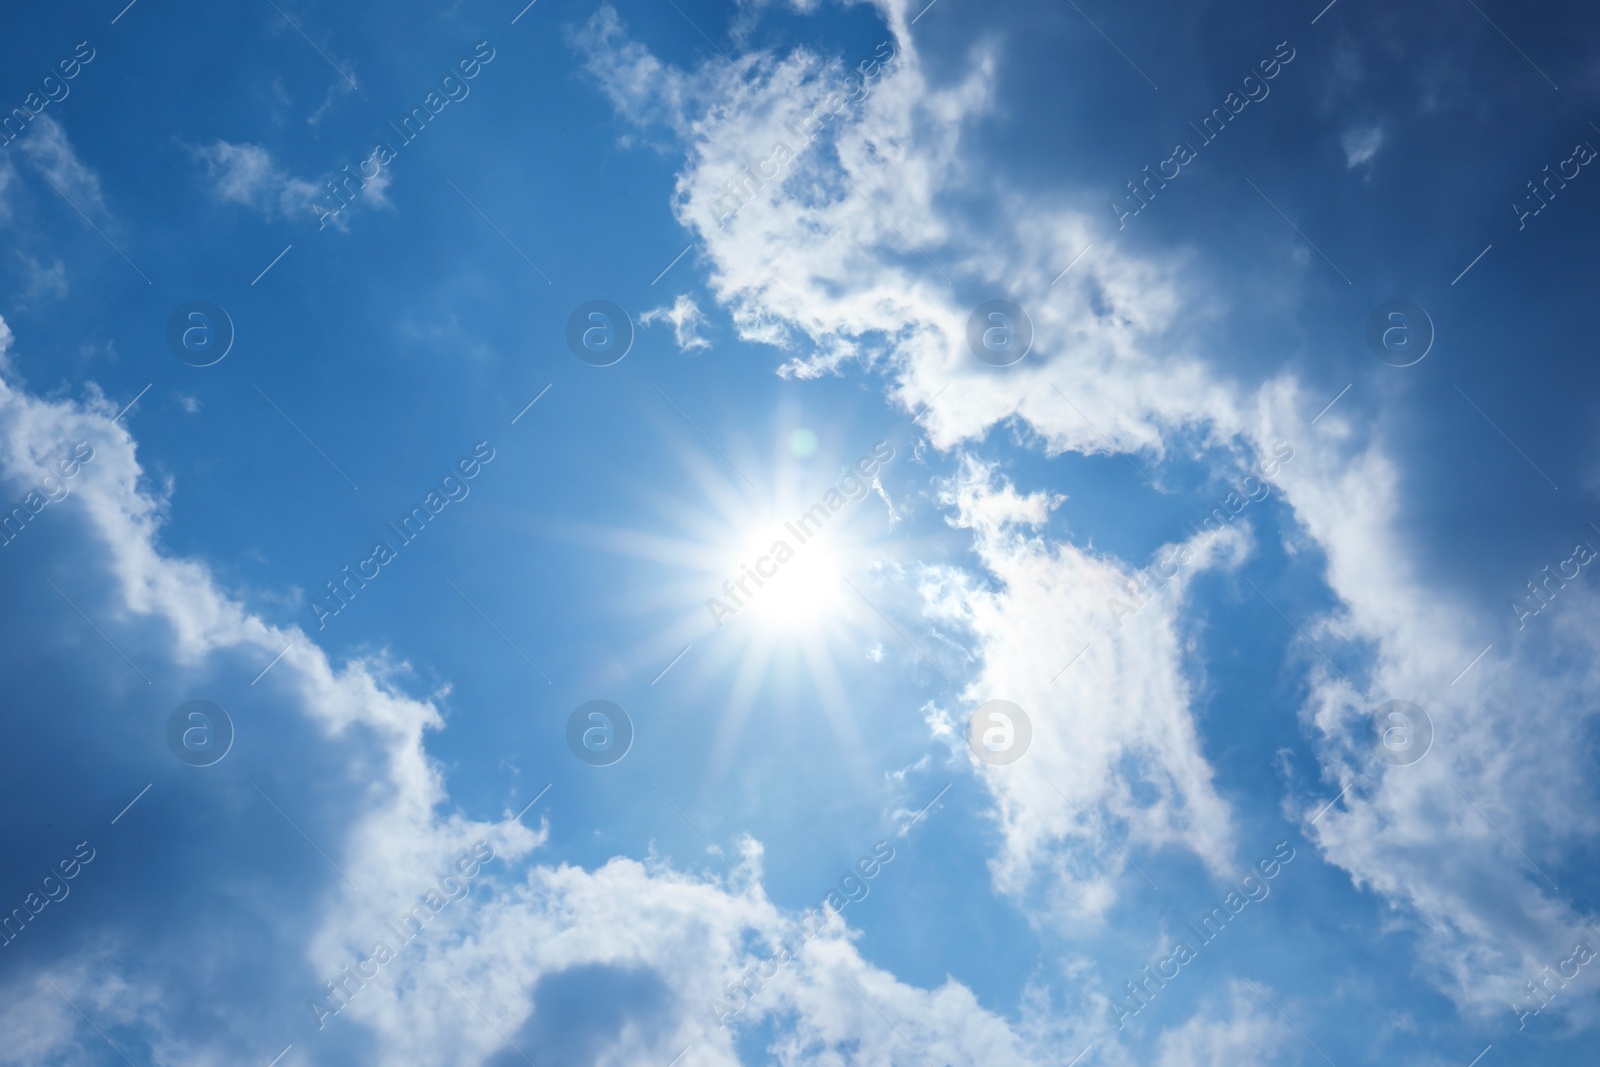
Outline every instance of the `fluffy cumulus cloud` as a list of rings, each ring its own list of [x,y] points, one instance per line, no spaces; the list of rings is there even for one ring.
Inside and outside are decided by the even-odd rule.
[[[930,80],[911,40],[898,31],[873,50],[844,62],[799,48],[784,57],[764,56],[759,77],[748,83],[727,64],[686,73],[667,66],[630,38],[609,9],[601,9],[582,37],[593,70],[615,105],[640,125],[662,125],[684,137],[685,164],[677,182],[675,210],[708,250],[712,288],[746,339],[771,342],[792,352],[783,373],[814,376],[855,364],[886,367],[895,399],[911,412],[938,398],[923,422],[941,448],[981,436],[996,422],[1020,414],[1049,434],[1053,447],[1092,451],[1161,447],[1157,425],[1216,419],[1231,425],[1233,399],[1172,330],[1182,295],[1177,263],[1157,265],[1097,246],[1056,285],[1051,282],[1092,242],[1090,219],[1061,205],[1021,202],[990,174],[976,173],[960,150],[961,136],[992,110],[995,59],[989,47],[976,46],[965,74],[948,86]],[[1030,312],[1037,354],[1003,375],[986,373],[967,349],[966,325],[976,303],[998,287]],[[998,197],[1005,210],[995,219],[967,220],[945,198]],[[892,31],[903,28],[904,11],[895,5],[885,10]]]
[[[531,1058],[618,1065],[658,1059],[665,1062],[692,1045],[699,1063],[739,1063],[734,1041],[739,1030],[776,1024],[773,1052],[782,1063],[832,1063],[849,1051],[868,1062],[917,1063],[917,1049],[952,1063],[1036,1063],[1007,1022],[983,1010],[969,991],[953,981],[933,990],[914,989],[862,960],[837,916],[808,939],[795,934],[794,918],[775,909],[754,887],[741,891],[675,873],[662,866],[618,858],[592,872],[566,866],[533,868],[525,881],[479,911],[472,939],[429,961],[436,975],[455,976],[461,994],[423,1020],[417,1014],[438,983],[416,979],[417,989],[388,987],[361,1011],[392,1046],[393,1062],[404,1062],[422,1027],[444,1027],[484,1059],[513,1046]],[[561,1009],[586,997],[601,997],[624,1010],[575,1014]],[[477,1024],[475,1009],[495,1020],[505,1039]]]
[[[1464,1005],[1485,1008],[1569,953],[1588,920],[1566,903],[1571,888],[1532,870],[1582,839],[1594,818],[1584,783],[1587,666],[1589,593],[1575,590],[1539,645],[1504,634],[1508,620],[1484,620],[1418,576],[1420,547],[1402,515],[1401,473],[1376,423],[1308,419],[1320,406],[1286,373],[1255,387],[1237,384],[1180,326],[1221,313],[1183,282],[1184,253],[1153,261],[1116,246],[1105,225],[1063,200],[1015,191],[960,150],[962,132],[993,109],[994,47],[979,40],[953,72],[935,77],[906,32],[907,6],[882,0],[888,42],[876,55],[827,57],[802,48],[679,71],[658,59],[603,8],[580,38],[596,80],[626,120],[678,137],[684,157],[674,203],[680,222],[703,242],[713,290],[742,336],[783,350],[782,374],[809,376],[862,368],[882,375],[889,395],[920,419],[935,447],[964,449],[1007,420],[1021,420],[1052,453],[1132,453],[1156,462],[1180,446],[1233,458],[1266,454],[1281,440],[1297,450],[1280,483],[1296,527],[1288,547],[1297,560],[1324,559],[1335,608],[1301,624],[1296,666],[1312,690],[1304,721],[1326,771],[1323,782],[1291,784],[1325,858],[1383,896],[1426,941],[1431,961],[1417,970]],[[929,583],[931,612],[960,619],[979,637],[983,669],[968,698],[1016,694],[1053,708],[1070,692],[1091,709],[1114,693],[1133,721],[1111,724],[1100,714],[1042,728],[1029,772],[992,784],[1006,840],[994,874],[1007,887],[1043,872],[1091,888],[1090,910],[1107,906],[1106,876],[1118,868],[1055,790],[1154,847],[1206,823],[1192,847],[1217,864],[1232,845],[1198,747],[1174,629],[1181,594],[1158,599],[1106,639],[1050,689],[1048,680],[1078,649],[1134,566],[1031,533],[1051,502],[972,466],[948,504],[972,533],[985,574],[937,573]],[[999,374],[970,357],[965,334],[974,305],[1000,291],[1028,310],[1034,325],[1033,353]],[[1388,767],[1371,757],[1370,709],[1395,696],[1427,704],[1437,729],[1436,751],[1416,767]],[[1158,796],[1136,813],[1126,779],[1106,771],[1119,751],[1148,757]],[[1370,162],[1383,142],[1377,129],[1352,132],[1344,144],[1351,167]],[[1248,547],[1242,537],[1220,542],[1200,565],[1232,564]],[[1504,638],[1459,686],[1450,682],[1497,632]],[[1309,816],[1347,784],[1340,806],[1312,826]],[[1067,767],[1058,754],[1087,748],[1096,758]],[[1000,205],[977,222],[961,203]],[[1349,665],[1347,678],[1321,658],[1328,652]],[[950,714],[935,713],[935,731],[955,729]]]

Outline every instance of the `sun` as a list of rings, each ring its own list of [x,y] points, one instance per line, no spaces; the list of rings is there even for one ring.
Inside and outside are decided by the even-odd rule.
[[[656,633],[631,653],[651,685],[663,684],[719,719],[708,774],[726,773],[745,729],[784,706],[820,716],[844,753],[860,752],[858,713],[843,679],[845,663],[870,654],[882,637],[886,616],[866,597],[900,541],[889,537],[901,518],[879,476],[897,458],[896,444],[827,427],[802,432],[780,422],[774,432],[769,463],[751,462],[748,448],[733,447],[739,465],[687,438],[677,447],[697,492],[667,491],[660,486],[640,485],[641,500],[658,518],[643,529],[592,531],[587,535],[612,550],[652,563],[653,580],[640,588],[639,607],[659,618]]]
[[[717,596],[709,597],[708,604],[714,623],[735,617],[770,636],[808,632],[838,614],[847,576],[843,561],[824,536],[805,537],[792,523],[758,529],[735,539],[742,549],[726,555],[724,567],[727,574]]]

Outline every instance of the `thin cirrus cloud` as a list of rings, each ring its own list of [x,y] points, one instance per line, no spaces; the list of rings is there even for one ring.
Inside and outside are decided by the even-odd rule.
[[[270,152],[260,145],[219,140],[193,150],[196,158],[205,164],[210,194],[220,202],[243,205],[269,220],[310,220],[319,217],[314,207],[332,199],[326,185],[291,175],[275,162]],[[392,208],[393,204],[384,194],[393,177],[387,170],[381,171],[362,181],[359,197],[353,197],[353,203]],[[348,225],[340,211],[329,215],[335,226],[343,228]]]
[[[103,214],[106,210],[99,178],[92,168],[82,161],[60,122],[50,115],[37,116],[28,132],[16,142],[17,149],[31,167],[83,211]]]
[[[15,212],[15,200],[24,185],[18,163],[35,177],[49,183],[41,188],[52,201],[58,193],[79,210],[105,224],[109,217],[99,176],[93,168],[81,158],[62,124],[52,115],[44,114],[34,118],[21,135],[9,144],[0,162],[0,222],[11,222]]]

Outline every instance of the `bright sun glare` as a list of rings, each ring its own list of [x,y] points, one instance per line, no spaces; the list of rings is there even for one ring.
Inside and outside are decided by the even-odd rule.
[[[661,564],[663,581],[641,598],[641,604],[660,609],[667,619],[642,662],[657,680],[675,669],[679,685],[707,686],[714,679],[731,679],[720,696],[718,741],[712,753],[713,775],[726,772],[735,756],[745,727],[772,710],[775,694],[803,694],[808,713],[819,713],[844,750],[853,750],[860,731],[851,695],[841,678],[844,662],[874,655],[886,617],[871,598],[882,574],[882,537],[899,519],[876,475],[897,453],[886,439],[822,460],[821,435],[809,430],[780,434],[774,463],[743,482],[685,441],[682,458],[702,492],[696,495],[649,493],[662,516],[654,529],[607,531],[604,540],[616,551]]]
[[[872,659],[885,617],[871,598],[882,574],[880,537],[899,519],[876,475],[896,457],[895,447],[884,439],[823,460],[820,434],[807,430],[779,434],[775,461],[747,485],[685,441],[682,458],[703,492],[653,496],[662,518],[653,529],[607,531],[604,539],[613,550],[668,566],[657,571],[665,580],[641,596],[641,606],[662,610],[667,620],[641,659],[660,678],[667,670],[733,679],[722,714],[729,729],[716,758],[731,758],[742,723],[755,711],[768,680],[791,692],[803,681],[842,739],[853,735],[851,703],[839,680],[841,663],[864,655]]]
[[[845,576],[842,561],[821,536],[803,542],[782,527],[777,530],[740,539],[747,546],[743,552],[730,556],[721,599],[742,617],[768,631],[793,631],[809,629],[833,615],[839,607]]]

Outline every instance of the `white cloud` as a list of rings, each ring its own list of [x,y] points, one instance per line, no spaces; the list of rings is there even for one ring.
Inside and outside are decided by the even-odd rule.
[[[1300,1039],[1244,981],[1234,980],[1228,984],[1226,1000],[1219,994],[1207,998],[1195,1015],[1182,1024],[1162,1033],[1156,1067],[1267,1067],[1283,1062],[1287,1044]]]
[[[309,205],[325,194],[315,182],[293,177],[277,166],[266,149],[258,145],[217,140],[212,145],[196,149],[195,155],[206,163],[212,195],[224,202],[243,204],[270,219],[314,216]]]
[[[260,145],[219,140],[193,151],[196,158],[205,162],[212,195],[222,202],[243,204],[269,219],[318,219],[321,226],[329,222],[341,231],[348,228],[345,207],[394,208],[386,193],[394,174],[371,155],[331,176],[338,189],[337,196],[324,184],[290,175],[274,161],[269,151]],[[371,164],[372,176],[366,178],[367,164]]]
[[[1306,668],[1314,687],[1305,714],[1319,744],[1325,778],[1317,793],[1291,802],[1328,861],[1348,870],[1355,884],[1382,893],[1423,936],[1418,971],[1468,1011],[1505,1015],[1510,998],[1528,999],[1525,983],[1567,957],[1578,938],[1600,951],[1600,932],[1530,865],[1549,870],[1600,830],[1600,813],[1582,801],[1594,772],[1587,737],[1596,714],[1588,695],[1600,681],[1595,665],[1600,602],[1587,586],[1568,587],[1542,630],[1515,631],[1512,611],[1485,619],[1451,590],[1426,585],[1402,528],[1402,472],[1377,441],[1357,445],[1348,425],[1335,417],[1301,428],[1308,402],[1286,387],[1263,395],[1263,416],[1279,431],[1307,442],[1279,478],[1307,533],[1327,554],[1327,581],[1341,596],[1340,608],[1311,624],[1307,635],[1326,651],[1366,642],[1376,649],[1365,691],[1357,692],[1310,652]],[[1372,756],[1372,708],[1389,699],[1411,700],[1424,708],[1435,728],[1434,748],[1416,765],[1391,768]],[[1592,1021],[1596,1004],[1573,995],[1553,1007]],[[1350,791],[1312,827],[1309,818],[1346,785]],[[1454,681],[1493,638],[1493,647],[1459,682]]]
[[[0,316],[0,376],[9,376],[14,371],[10,361],[9,351],[14,341],[14,336],[4,318]]]
[[[687,159],[676,185],[674,208],[681,223],[699,235],[711,266],[711,288],[745,339],[778,345],[792,353],[783,372],[803,376],[838,372],[852,360],[891,371],[893,398],[911,412],[940,396],[923,421],[940,448],[983,435],[994,423],[1021,413],[1050,437],[1052,448],[1097,451],[1161,446],[1158,424],[1193,422],[1197,409],[1223,425],[1236,424],[1233,397],[1173,333],[1184,258],[1150,264],[1099,244],[1053,289],[1051,281],[1095,236],[1089,218],[1055,204],[1020,201],[990,176],[976,173],[960,149],[962,130],[990,112],[995,58],[987,46],[975,46],[971,70],[951,86],[930,83],[912,42],[903,38],[845,64],[798,49],[783,57],[765,57],[753,89],[723,63],[686,73],[667,67],[626,36],[612,12],[603,7],[582,36],[590,68],[621,113],[640,123],[664,123],[684,136]],[[956,301],[945,279],[953,275],[976,288],[1006,291],[1029,312],[1035,327],[1034,353],[1004,375],[991,374],[967,350],[966,323],[974,307]],[[1002,218],[1024,219],[1011,231],[970,227],[937,201],[956,189],[1003,198]],[[723,223],[728,183],[761,171],[781,143],[794,159],[760,187]],[[803,143],[787,125],[834,103],[841,107],[810,143]],[[831,96],[864,63],[874,75],[852,100]]]
[[[104,214],[105,208],[98,178],[94,171],[80,160],[60,123],[49,114],[37,116],[33,125],[17,144],[27,162],[53,185],[81,211]]]
[[[78,1020],[70,1006],[41,982],[36,982],[33,988],[9,1001],[0,1011],[0,1023],[8,1038],[0,1053],[0,1062],[19,1065],[45,1064],[48,1057],[70,1050],[86,1056],[86,1050],[77,1047],[73,1037]]]
[[[569,1016],[536,1017],[543,993],[587,972],[634,975],[659,1003],[593,1031],[590,1063],[667,1062],[693,1041],[697,1063],[734,1065],[736,1031],[771,1024],[780,1063],[836,1063],[850,1057],[909,1067],[924,1054],[952,1063],[1034,1064],[1023,1037],[952,979],[930,990],[910,986],[862,960],[851,931],[837,916],[761,989],[730,1030],[720,1030],[706,1001],[760,968],[790,915],[775,907],[754,880],[736,891],[717,879],[683,874],[658,861],[616,858],[592,871],[534,861],[548,833],[507,821],[479,822],[453,811],[440,768],[426,751],[426,734],[444,726],[437,706],[401,691],[406,666],[378,653],[337,665],[299,628],[272,626],[219,588],[204,562],[167,555],[158,545],[165,500],[152,494],[126,422],[113,423],[114,406],[94,392],[86,403],[39,399],[0,379],[0,482],[36,484],[62,441],[91,440],[96,450],[53,519],[76,529],[73,574],[97,601],[80,601],[109,639],[159,677],[206,677],[285,654],[263,681],[283,718],[274,729],[309,723],[350,779],[333,824],[342,829],[320,845],[341,868],[358,876],[360,890],[331,877],[317,904],[278,919],[274,963],[292,974],[301,958],[316,974],[336,978],[385,935],[379,917],[403,914],[472,842],[485,838],[498,854],[467,899],[451,905],[327,1025],[368,1024],[374,1062],[422,1067],[477,1063],[504,1052],[502,1040],[476,1013],[481,1010],[506,1034],[565,1041],[582,1026]],[[154,1062],[225,1064],[276,1039],[283,1021],[262,1019],[253,1006],[219,1004],[208,976],[260,962],[229,957],[251,949],[244,936],[142,945],[142,928],[102,930],[90,947],[13,976],[4,1017],[16,1038],[0,1049],[0,1063],[33,1064],[75,1054],[87,1037],[44,979],[128,1042],[148,1044]],[[343,1062],[337,1040],[318,1047],[315,1039],[295,1043],[298,1062]],[[740,880],[759,879],[759,846],[747,842]],[[197,1029],[181,1005],[204,997],[208,1026]],[[238,882],[229,893],[252,899],[267,888]],[[0,319],[0,359],[10,340]]]
[[[1346,131],[1342,137],[1341,143],[1347,158],[1347,169],[1352,169],[1373,159],[1384,142],[1383,130],[1379,125],[1369,127],[1357,127]]]
[[[981,670],[964,691],[962,707],[932,715],[935,731],[948,738],[959,758],[976,766],[996,800],[1005,848],[992,865],[999,887],[1020,894],[1041,876],[1050,882],[1045,906],[1073,920],[1098,917],[1114,902],[1118,877],[1134,877],[1122,852],[1101,839],[1100,831],[1144,847],[1190,849],[1220,875],[1232,869],[1230,810],[1216,794],[1189,707],[1191,695],[1180,670],[1184,647],[1177,628],[1184,587],[1196,572],[1219,563],[1238,564],[1249,541],[1238,527],[1228,527],[1209,545],[1197,536],[1184,550],[1194,556],[1132,615],[1134,571],[1120,561],[1041,536],[1049,512],[1067,502],[1042,492],[1022,495],[995,471],[969,459],[946,497],[954,524],[973,530],[974,549],[989,579],[983,583],[956,568],[931,568],[924,582],[933,618],[958,624],[975,637]],[[1024,708],[1033,727],[1031,746],[1018,762],[1001,768],[985,768],[966,754],[966,719],[971,710],[990,699],[1007,699]]]
[[[1027,1064],[1035,1061],[1006,1022],[982,1009],[968,990],[951,980],[930,991],[908,986],[863,961],[838,919],[787,965],[763,967],[787,917],[757,892],[738,893],[659,865],[617,858],[591,872],[567,866],[533,868],[523,883],[478,910],[471,937],[410,967],[453,977],[467,998],[510,1036],[527,1027],[539,991],[584,968],[657,976],[664,1008],[659,1018],[617,1028],[593,1062],[618,1065],[670,1059],[692,1043],[697,1063],[735,1065],[734,1031],[720,1029],[708,1000],[730,1001],[726,989],[744,980],[752,991],[744,1011],[728,1020],[740,1030],[776,1024],[774,1053],[781,1063],[829,1063],[853,1049],[856,1062],[913,1064],[921,1060],[894,1030],[939,1062]],[[423,995],[435,982],[386,986],[353,1009],[381,1035],[385,1062],[450,1063],[450,1058],[422,1058],[415,1051],[424,1033],[437,1027],[478,1058],[505,1047],[495,1033],[482,1027],[471,1006],[454,996],[434,1006]],[[580,1029],[581,1020],[567,1019],[544,1024]],[[540,1019],[523,1031],[537,1038]],[[764,983],[752,977],[767,969]],[[540,1054],[522,1047],[537,1063]]]
[[[959,149],[963,128],[990,111],[995,58],[989,46],[975,46],[969,71],[947,86],[929,82],[913,43],[901,34],[852,103],[828,95],[844,82],[845,66],[801,50],[764,60],[754,89],[724,65],[685,75],[661,64],[625,36],[608,10],[591,20],[591,67],[625,115],[685,131],[687,159],[673,202],[681,222],[701,236],[714,290],[745,339],[770,342],[793,352],[782,372],[802,376],[839,372],[853,360],[888,371],[892,396],[909,411],[935,401],[919,421],[942,449],[983,436],[994,423],[1019,414],[1045,436],[1051,451],[1162,450],[1164,429],[1193,425],[1238,426],[1237,400],[1171,332],[1181,301],[1177,265],[1154,265],[1099,245],[1057,286],[1050,282],[1096,236],[1087,218],[1053,203],[1024,202],[973,171]],[[992,594],[958,571],[934,576],[934,616],[969,626],[985,651],[985,669],[968,694],[975,701],[1022,689],[1021,703],[1049,709],[1076,692],[1075,707],[1097,708],[1058,736],[1047,727],[1023,775],[994,782],[1008,843],[995,871],[1000,885],[1018,892],[1039,872],[1073,889],[1071,910],[1098,915],[1115,899],[1110,883],[1123,867],[1054,790],[1051,780],[1089,813],[1129,820],[1126,831],[1148,847],[1184,842],[1220,871],[1231,853],[1227,818],[1197,747],[1175,632],[1176,595],[1128,624],[1148,645],[1119,634],[1051,689],[1048,682],[1089,637],[1115,628],[1104,604],[1132,568],[1015,532],[1036,517],[981,515],[1008,498],[975,471],[958,505],[986,566],[1005,572],[1003,593]],[[956,302],[941,273],[1011,297],[1031,312],[1035,352],[1002,375],[977,362],[967,348],[966,325],[973,308]],[[1012,203],[998,217],[1025,220],[1013,230],[974,229],[940,205],[939,194],[976,185]],[[725,184],[769,158],[777,142],[792,149],[793,160],[719,225]],[[1121,753],[1152,756],[1160,798],[1135,815],[1132,784],[1108,769]],[[841,111],[811,144],[801,144],[787,123],[839,103]],[[1135,711],[1116,722],[1119,685],[1139,694]],[[1087,743],[1094,758],[1086,769],[1068,759],[1069,740]],[[885,14],[898,26],[906,14],[895,4]]]
[[[639,320],[641,325],[648,326],[657,321],[666,321],[672,325],[676,344],[680,352],[687,353],[698,349],[710,347],[710,342],[699,335],[699,330],[707,324],[707,320],[692,297],[687,294],[680,294],[671,306],[663,306],[640,313]]]
[[[937,448],[956,449],[1017,416],[1055,452],[1163,454],[1176,445],[1247,454],[1286,438],[1298,451],[1281,484],[1307,547],[1323,551],[1336,608],[1298,625],[1366,684],[1356,693],[1300,641],[1290,646],[1314,689],[1306,724],[1327,770],[1303,817],[1351,781],[1351,794],[1309,832],[1358,885],[1376,888],[1425,939],[1430,959],[1417,970],[1463,1004],[1487,1007],[1565,953],[1582,920],[1455,791],[1467,794],[1539,863],[1578,845],[1596,818],[1584,783],[1589,749],[1574,742],[1593,717],[1586,701],[1593,595],[1576,591],[1543,651],[1499,645],[1458,688],[1450,681],[1511,618],[1477,618],[1452,590],[1428,586],[1417,576],[1423,552],[1402,511],[1402,473],[1380,434],[1357,434],[1338,411],[1308,426],[1317,407],[1287,375],[1257,387],[1234,384],[1218,358],[1196,350],[1194,327],[1220,316],[1215,285],[1192,291],[1189,255],[1144,260],[1118,246],[1108,225],[1053,197],[1019,194],[961,150],[964,130],[991,111],[996,52],[980,40],[957,72],[935,83],[905,30],[908,9],[898,0],[880,2],[900,58],[807,146],[786,126],[826,100],[846,66],[801,49],[749,66],[750,86],[719,59],[687,73],[666,66],[628,37],[608,9],[591,21],[589,67],[620,112],[638,122],[668,125],[685,142],[673,209],[703,245],[712,289],[743,337],[785,350],[782,374],[839,374],[854,362],[887,376],[889,396],[910,412],[934,401],[920,421]],[[964,622],[978,635],[983,667],[970,699],[1033,691],[1071,656],[1126,564],[1018,531],[1036,522],[1042,500],[984,484],[956,504],[999,591],[954,570],[934,576],[931,611]],[[1141,695],[1129,725],[1073,724],[1101,753],[1156,738],[1170,794],[1126,828],[1156,844],[1215,803],[1203,761],[1178,772],[1195,731],[1172,635],[1175,596],[1127,623],[1149,629],[1154,646],[1085,657],[1060,683],[1085,687],[1078,707],[1104,707],[1111,679]],[[1027,771],[995,790],[1008,845],[994,868],[1002,884],[1041,861],[1065,884],[1090,886],[1089,911],[1106,906],[1105,873],[1068,867],[1071,854],[1042,849],[1045,842],[1086,838],[1082,828]],[[1032,354],[1003,373],[992,373],[965,350],[966,305],[953,290],[1005,294],[1028,310],[1036,330]],[[1441,728],[1438,750],[1421,765],[1381,772],[1366,749],[1367,709],[1393,695],[1427,704]],[[1116,782],[1095,763],[1066,777],[1080,807],[1130,814]],[[1352,131],[1345,145],[1351,167],[1372,160],[1382,144],[1381,129]],[[999,204],[979,230],[946,204],[966,200]],[[1229,847],[1219,822],[1199,849],[1215,863]],[[1053,766],[1056,729],[1046,728],[1034,773]],[[730,215],[727,182],[743,181],[747,168],[768,180],[749,183]],[[1092,244],[1070,274],[1051,286],[1060,269]],[[1051,708],[1057,698],[1044,686],[1029,698]],[[773,173],[779,142],[793,157]],[[954,726],[936,711],[935,731]]]
[[[20,270],[24,278],[24,285],[19,296],[19,302],[24,305],[36,304],[46,298],[61,299],[67,295],[68,289],[64,261],[58,257],[46,264],[18,249],[16,254]]]
[[[586,68],[606,93],[614,108],[641,124],[656,123],[667,125],[683,136],[689,132],[687,108],[722,84],[724,80],[719,74],[709,71],[688,75],[662,64],[642,45],[628,39],[615,10],[604,3],[573,38],[585,55]]]
[[[674,206],[706,246],[714,290],[744,336],[785,346],[791,375],[837,373],[855,360],[885,373],[893,399],[911,411],[938,396],[924,420],[936,445],[954,449],[1016,415],[1057,451],[1162,453],[1181,440],[1250,450],[1283,436],[1299,446],[1281,484],[1309,546],[1322,549],[1337,608],[1301,624],[1309,639],[1347,664],[1362,645],[1375,649],[1364,691],[1354,692],[1310,650],[1301,650],[1314,690],[1307,711],[1327,780],[1291,806],[1305,820],[1343,786],[1350,792],[1307,833],[1358,885],[1381,894],[1425,940],[1418,972],[1464,1004],[1496,1012],[1541,967],[1561,959],[1585,920],[1521,858],[1543,867],[1596,832],[1582,732],[1591,723],[1597,601],[1581,586],[1564,597],[1541,632],[1516,638],[1418,577],[1418,546],[1403,533],[1403,473],[1379,436],[1362,440],[1338,412],[1308,427],[1310,404],[1288,379],[1254,390],[1231,384],[1182,338],[1187,321],[1207,315],[1173,263],[1146,262],[1105,242],[1104,228],[1062,203],[1022,198],[997,185],[959,151],[963,129],[989,110],[996,54],[979,44],[965,79],[933,85],[904,29],[906,10],[887,4],[901,60],[721,227],[713,203],[728,182],[767,158],[791,120],[823,100],[840,66],[801,50],[762,65],[753,89],[719,61],[691,73],[673,71],[625,36],[608,8],[585,31],[591,69],[620,111],[673,129],[689,141]],[[1121,867],[1051,786],[1148,848],[1188,843],[1216,869],[1230,858],[1227,814],[1198,750],[1177,633],[1183,578],[1116,630],[1105,609],[1131,565],[1046,536],[1041,522],[1060,501],[1015,489],[987,469],[968,464],[948,500],[993,582],[951,568],[926,575],[932,615],[970,630],[983,657],[967,703],[1015,686],[1024,705],[1084,709],[1076,716],[1040,716],[1035,751],[1007,780],[984,770],[1006,838],[993,870],[1003,887],[1040,874],[1086,897],[1057,907],[1103,912]],[[386,906],[410,902],[420,878],[476,834],[492,835],[511,860],[528,861],[543,838],[535,832],[443,814],[443,782],[423,743],[439,712],[396,688],[397,666],[375,656],[336,667],[299,631],[270,626],[218,590],[203,564],[162,555],[156,544],[163,502],[143,491],[131,436],[109,422],[110,404],[45,403],[4,385],[0,391],[0,466],[14,483],[36,479],[46,447],[81,430],[105,444],[70,508],[97,540],[111,574],[120,629],[161,621],[179,666],[244,652],[263,662],[297,639],[271,680],[334,745],[377,737],[382,785],[353,816],[339,851],[360,859],[364,881]],[[592,871],[535,864],[477,908],[451,914],[449,933],[350,1010],[379,1024],[385,1060],[423,1064],[494,1052],[497,1041],[442,980],[454,976],[473,1002],[514,1029],[542,983],[578,965],[636,966],[673,975],[672,1009],[660,1027],[619,1031],[607,1057],[670,1059],[707,1019],[694,997],[740,970],[744,932],[774,929],[781,916],[762,895],[621,858]],[[812,944],[803,963],[754,1010],[778,1023],[780,1060],[916,1062],[873,1007],[938,1061],[1019,1062],[1025,1054],[1014,1031],[953,982],[924,991],[864,964],[842,929]],[[1003,376],[976,365],[964,348],[968,313],[938,272],[971,289],[1007,291],[1034,316],[1036,352]],[[216,142],[207,158],[217,196],[269,214],[302,210],[299,191],[261,148]],[[1439,730],[1434,753],[1415,767],[1384,769],[1367,755],[1365,707],[1391,695],[1427,703]],[[1163,1067],[1241,1056],[1272,1020],[1237,1000],[1229,1023],[1187,1022],[1160,1049]],[[318,967],[335,969],[366,945],[346,939],[368,910],[336,888],[305,948]],[[990,193],[1016,225],[977,232],[942,206],[949,191]],[[1148,756],[1156,800],[1136,802],[1111,762],[1128,751]],[[100,198],[92,173],[73,171],[69,148],[41,151],[38,165]],[[1242,527],[1235,529],[1193,565],[1236,565],[1250,546]],[[28,1032],[27,1056],[66,1040],[46,1008]],[[105,992],[106,978],[87,956],[63,988]],[[1052,687],[1049,680],[1093,631],[1110,633]],[[149,995],[131,990],[100,1005],[136,1019]],[[1504,638],[1458,687],[1450,681],[1488,639]],[[704,1034],[709,1062],[734,1062],[725,1037]],[[1096,247],[1053,289],[1057,271],[1091,242]],[[957,724],[935,709],[936,733]]]
[[[12,208],[11,204],[12,188],[17,173],[9,153],[0,156],[0,224],[8,223],[12,216]]]

